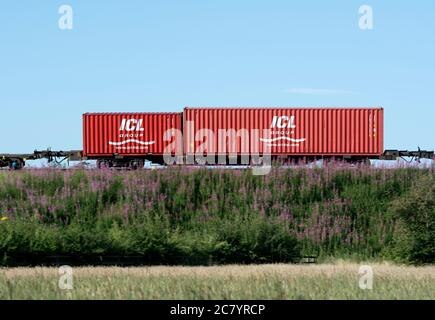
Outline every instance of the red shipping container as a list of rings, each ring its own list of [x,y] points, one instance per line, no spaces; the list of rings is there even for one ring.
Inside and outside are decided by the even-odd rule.
[[[383,108],[195,108],[185,107],[184,112],[184,127],[185,153],[191,155],[198,151],[198,147],[203,153],[224,154],[221,150],[232,150],[229,140],[221,140],[218,131],[232,129],[236,130],[245,129],[251,132],[255,129],[259,129],[259,135],[249,135],[249,144],[243,143],[245,136],[235,138],[237,155],[250,154],[258,150],[260,154],[269,148],[271,155],[284,156],[360,156],[380,156],[383,152]],[[214,132],[210,139],[203,137],[204,133],[202,129],[209,129]],[[263,137],[263,129],[269,129],[271,133]],[[201,144],[207,148],[201,149]]]
[[[147,155],[159,156],[163,155],[165,148],[172,141],[164,141],[164,133],[169,129],[175,129],[182,130],[182,113],[86,113],[83,117],[83,154],[87,157],[105,157],[114,155],[143,157]]]

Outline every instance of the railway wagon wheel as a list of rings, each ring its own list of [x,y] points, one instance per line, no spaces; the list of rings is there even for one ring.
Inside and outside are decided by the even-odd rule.
[[[98,161],[97,159],[97,168],[99,169],[110,168],[112,165],[110,160],[103,159],[99,159]]]
[[[143,168],[145,164],[145,160],[143,159],[120,160],[105,159],[101,159],[97,160],[97,169],[110,168],[123,169],[136,170],[141,169]]]

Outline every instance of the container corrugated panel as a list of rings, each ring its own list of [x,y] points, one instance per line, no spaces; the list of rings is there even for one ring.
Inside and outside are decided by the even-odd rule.
[[[241,136],[235,138],[237,154],[247,154],[257,151],[261,153],[267,149],[273,155],[330,156],[380,156],[383,152],[383,108],[194,108],[186,107],[184,111],[184,123],[185,153],[193,154],[199,150],[216,154],[229,154],[228,150],[233,150],[228,139],[223,145],[218,130],[234,129],[237,133],[239,129],[248,129],[250,143],[246,144],[246,139]],[[200,129],[210,129],[215,134],[208,139],[203,137],[205,131]],[[262,136],[263,129],[269,129],[267,136]],[[259,134],[252,134],[253,129],[259,129]]]
[[[83,142],[84,156],[111,156],[115,154],[129,156],[162,155],[166,146],[172,141],[164,141],[164,133],[169,129],[175,129],[182,130],[182,113],[87,113],[83,115]]]

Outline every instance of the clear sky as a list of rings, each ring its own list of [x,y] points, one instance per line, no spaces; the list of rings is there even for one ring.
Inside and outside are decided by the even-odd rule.
[[[52,1],[17,0],[0,2],[0,152],[29,152],[36,148],[82,149],[81,114],[85,112],[106,111],[181,111],[184,106],[381,106],[385,108],[385,147],[404,149],[435,149],[435,0],[408,1],[352,0],[333,1],[309,0],[305,1],[201,0],[146,1],[74,0]],[[73,30],[62,30],[58,28],[59,8],[64,3],[73,8]],[[373,30],[360,30],[358,23],[360,16],[358,9],[363,3],[373,7]]]

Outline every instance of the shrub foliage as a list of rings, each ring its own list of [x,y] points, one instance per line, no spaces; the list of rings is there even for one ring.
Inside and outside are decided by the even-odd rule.
[[[52,169],[28,170],[21,172],[0,172],[0,179],[0,229],[0,261],[4,264],[13,264],[14,260],[24,256],[30,259],[55,255],[108,256],[140,256],[148,264],[191,264],[289,262],[302,255],[365,259],[386,256],[412,262],[434,262],[434,170],[409,168],[393,169],[376,169],[368,167],[345,167],[338,165],[329,165],[322,168],[275,168],[267,176],[254,176],[250,170],[200,169],[173,168],[164,170],[147,170],[130,172],[102,170],[75,170],[63,171]]]
[[[396,259],[403,261],[415,263],[430,263],[435,261],[435,175],[428,175],[417,180],[409,192],[404,196],[396,200],[392,207],[393,214],[399,221],[397,228],[395,240],[395,245],[392,250]]]

